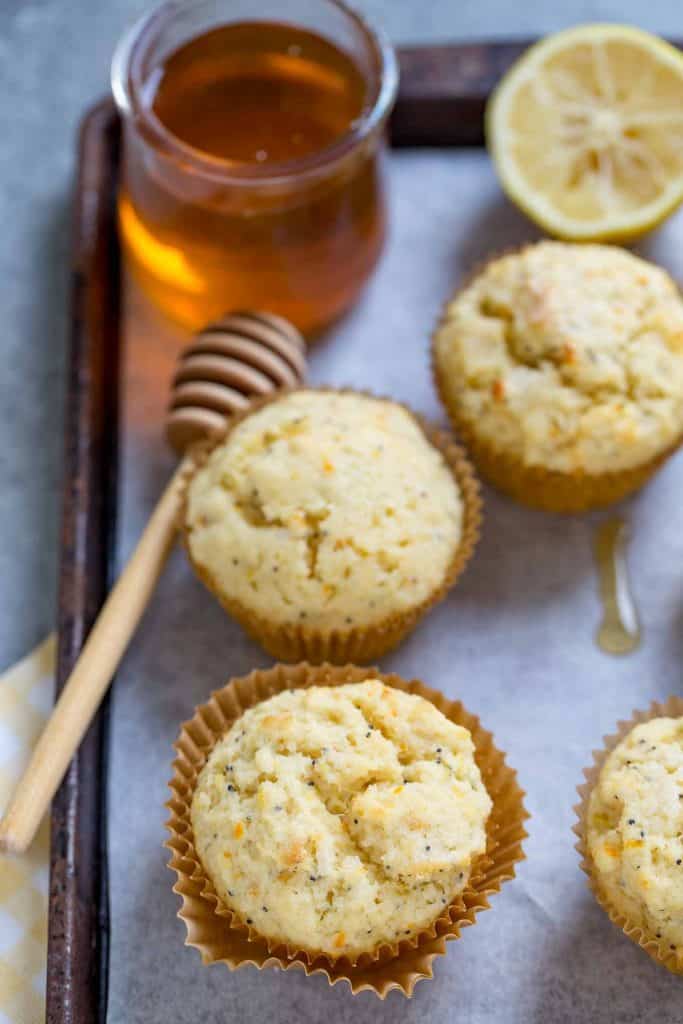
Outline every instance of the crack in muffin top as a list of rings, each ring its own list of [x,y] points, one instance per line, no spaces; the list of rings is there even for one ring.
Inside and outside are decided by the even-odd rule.
[[[480,440],[528,465],[570,473],[578,471],[594,474],[631,468],[665,452],[683,434],[683,302],[677,286],[663,270],[617,247],[543,242],[491,261],[448,305],[434,340],[436,366],[445,396]]]
[[[189,482],[184,527],[191,559],[219,597],[232,600],[271,623],[345,629],[374,624],[419,605],[440,588],[460,542],[464,522],[461,492],[442,454],[431,444],[412,415],[396,403],[358,394],[306,390],[289,393],[245,418],[211,453]]]
[[[198,779],[191,811],[196,849],[221,899],[264,936],[306,951],[351,956],[412,936],[430,925],[468,883],[474,861],[486,849],[486,822],[492,806],[477,766],[470,732],[450,721],[429,702],[371,679],[360,683],[283,692],[246,711],[214,748]]]

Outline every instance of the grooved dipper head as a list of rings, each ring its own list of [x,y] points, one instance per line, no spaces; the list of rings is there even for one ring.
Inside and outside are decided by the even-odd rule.
[[[166,436],[172,447],[181,455],[193,443],[223,432],[231,415],[248,407],[252,400],[282,388],[295,387],[304,382],[306,371],[305,344],[301,335],[287,320],[271,314],[259,312],[239,312],[227,315],[204,328],[181,354],[173,381],[169,406],[166,418]]]

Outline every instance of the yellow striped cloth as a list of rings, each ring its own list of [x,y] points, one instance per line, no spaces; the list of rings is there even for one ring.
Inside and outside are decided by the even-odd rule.
[[[45,1012],[45,986],[48,890],[48,821],[46,817],[29,853],[21,858],[0,857],[0,1024],[42,1024]],[[56,640],[51,634],[41,645],[0,677],[0,809],[4,809],[51,708],[53,697]]]

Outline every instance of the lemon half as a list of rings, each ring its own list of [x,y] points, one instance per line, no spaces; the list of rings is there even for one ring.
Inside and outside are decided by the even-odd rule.
[[[531,218],[551,234],[569,240],[624,240],[637,237],[660,223],[683,199],[683,54],[659,38],[641,30],[616,24],[588,24],[554,34],[528,49],[502,79],[489,101],[486,113],[487,143],[505,191]]]

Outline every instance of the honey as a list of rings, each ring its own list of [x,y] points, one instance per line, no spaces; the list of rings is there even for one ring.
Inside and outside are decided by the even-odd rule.
[[[229,310],[258,307],[286,316],[307,334],[315,334],[352,305],[379,257],[385,233],[385,210],[380,163],[383,120],[364,131],[381,85],[366,56],[363,70],[347,51],[307,28],[271,21],[246,21],[214,26],[165,53],[139,58],[137,92],[127,112],[138,115],[124,119],[124,158],[119,210],[120,231],[127,260],[143,288],[163,311],[193,331]],[[134,92],[135,56],[133,52],[127,89]]]
[[[340,138],[364,109],[366,88],[362,74],[345,54],[316,34],[282,24],[257,22],[223,26],[194,39],[170,55],[162,67],[152,106],[156,116],[180,141],[222,160],[250,163],[268,163],[286,161],[316,153]]]
[[[617,654],[630,653],[638,648],[641,642],[641,629],[635,603],[631,591],[625,553],[628,536],[628,528],[624,520],[616,518],[603,522],[596,531],[595,544],[595,556],[599,577],[599,585],[603,611],[603,618],[596,634],[596,642],[606,653]]]

